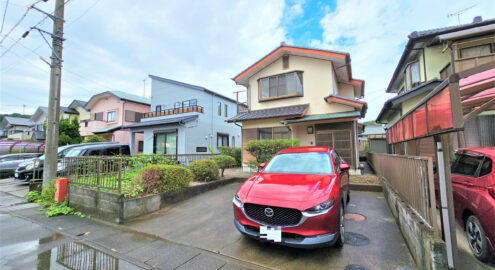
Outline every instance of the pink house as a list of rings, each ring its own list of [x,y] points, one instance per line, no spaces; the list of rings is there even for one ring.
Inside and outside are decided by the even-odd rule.
[[[140,121],[142,114],[150,111],[150,99],[120,91],[107,91],[93,96],[86,104],[86,109],[90,110],[90,120],[81,121],[80,126],[80,134],[85,138],[95,134],[103,137],[107,141],[113,141],[125,144],[129,144],[130,134],[130,130],[123,127]],[[135,140],[135,149],[142,150],[143,140],[143,136],[138,134]]]

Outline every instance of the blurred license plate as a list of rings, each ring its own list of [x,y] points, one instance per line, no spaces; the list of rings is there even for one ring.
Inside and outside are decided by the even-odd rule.
[[[19,174],[17,173],[15,173],[15,177],[18,178],[19,176]]]
[[[282,234],[281,228],[264,226],[260,226],[260,237],[265,239],[274,241],[275,242],[281,242],[281,232]]]

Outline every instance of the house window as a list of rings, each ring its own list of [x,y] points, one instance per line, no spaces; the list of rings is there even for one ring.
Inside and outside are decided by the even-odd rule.
[[[420,62],[416,61],[407,65],[405,72],[406,90],[409,90],[414,87],[420,82],[419,67],[419,63]]]
[[[221,111],[222,113],[221,108],[222,110],[221,103],[221,102],[218,102],[218,116],[221,116]]]
[[[193,99],[189,101],[189,105],[192,107],[197,107],[197,99]]]
[[[144,141],[138,141],[138,152],[143,152],[144,146]]]
[[[451,70],[452,72],[451,67],[449,62],[440,72],[440,77],[443,81],[444,80],[450,76],[451,74]]]
[[[153,141],[154,145],[154,149],[153,153],[158,154],[173,154],[173,155],[177,154],[177,132],[167,132],[165,133],[160,133],[154,134],[154,139]]]
[[[103,121],[103,112],[98,112],[100,113],[95,113],[94,116],[94,120],[101,121]]]
[[[175,102],[174,105],[174,109],[179,109],[181,106],[181,102]]]
[[[110,112],[107,112],[107,122],[114,122],[116,119],[116,112],[114,111]]]
[[[302,72],[290,72],[292,73],[287,73],[269,77],[261,78],[259,83],[260,87],[259,96],[260,100],[278,98],[288,97],[295,96],[303,96]]]
[[[232,146],[235,147],[235,136],[232,136]]]
[[[228,105],[226,104],[224,104],[224,116],[227,117],[228,117]]]
[[[460,49],[460,57],[463,58],[470,58],[488,55],[495,52],[495,51],[493,47],[495,46],[491,44],[485,44],[481,45],[475,46]]]
[[[229,146],[229,135],[227,134],[217,133],[217,147],[222,146]]]
[[[190,107],[190,100],[185,100],[187,101],[183,101],[182,104],[183,108],[187,108]]]
[[[289,55],[285,55],[282,57],[283,63],[283,69],[288,69],[289,67]]]
[[[162,106],[161,105],[157,105],[156,108],[156,112],[161,112],[162,110]]]
[[[258,136],[259,140],[270,139],[290,139],[291,136],[290,131],[287,127],[275,127],[271,128],[262,128],[258,129]]]
[[[86,120],[84,121],[85,127],[88,127],[88,122],[90,122]]]

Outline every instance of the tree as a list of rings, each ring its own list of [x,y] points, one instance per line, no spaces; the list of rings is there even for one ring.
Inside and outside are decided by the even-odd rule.
[[[59,140],[58,142],[59,146],[64,145],[81,143],[82,139],[82,138],[79,132],[79,121],[77,117],[75,117],[71,119],[65,118],[60,120],[59,123]]]
[[[236,160],[232,157],[228,155],[217,155],[213,157],[213,161],[215,161],[220,169],[221,169],[221,175],[223,178],[225,169],[228,168],[232,167],[236,164]]]
[[[92,143],[101,142],[105,142],[105,139],[102,137],[98,135],[92,135],[86,138],[86,139],[81,142],[84,143]]]

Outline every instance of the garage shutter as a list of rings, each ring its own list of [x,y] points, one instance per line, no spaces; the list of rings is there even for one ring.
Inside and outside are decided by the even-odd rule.
[[[316,125],[316,146],[328,146],[334,148],[344,160],[348,164],[355,168],[354,151],[355,151],[353,142],[352,129],[352,123],[338,123],[334,124],[326,124]]]

